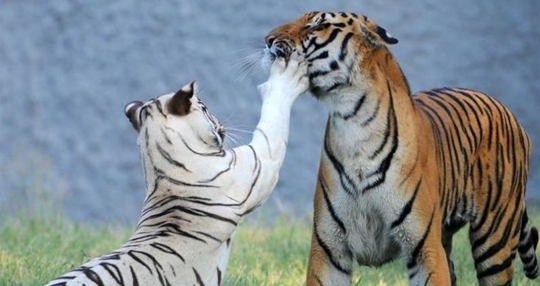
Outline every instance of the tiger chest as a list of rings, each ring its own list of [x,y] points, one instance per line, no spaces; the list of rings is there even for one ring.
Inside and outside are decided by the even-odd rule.
[[[356,201],[348,205],[345,209],[343,213],[346,222],[344,222],[348,229],[346,236],[346,242],[349,249],[355,260],[361,265],[378,266],[392,260],[400,254],[400,248],[390,234],[390,228],[384,218],[384,213],[385,209],[381,209],[379,203],[381,199],[375,196],[366,198],[362,201]],[[375,200],[379,200],[379,202],[372,202]]]

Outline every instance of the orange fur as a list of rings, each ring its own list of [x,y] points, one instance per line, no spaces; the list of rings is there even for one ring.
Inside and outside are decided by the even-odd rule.
[[[366,265],[378,265],[397,257],[396,252],[407,258],[411,285],[448,285],[456,283],[450,258],[452,235],[465,224],[470,223],[470,237],[480,285],[506,285],[512,281],[514,261],[518,246],[529,279],[538,276],[538,266],[534,252],[538,238],[537,230],[528,223],[524,200],[531,144],[526,133],[509,110],[496,100],[480,92],[461,88],[443,88],[411,94],[406,77],[386,45],[397,42],[372,20],[352,13],[328,13],[312,12],[269,32],[276,38],[272,44],[277,49],[297,51],[306,57],[312,92],[331,111],[326,132],[315,198],[314,230],[307,274],[307,285],[349,285],[353,260]],[[380,258],[369,245],[374,240],[380,240]],[[392,238],[385,242],[384,235]]]

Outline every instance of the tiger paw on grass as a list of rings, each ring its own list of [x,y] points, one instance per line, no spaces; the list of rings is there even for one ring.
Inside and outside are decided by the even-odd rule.
[[[470,239],[479,284],[483,286],[510,285],[513,277],[515,256],[519,254],[528,278],[537,278],[539,271],[535,250],[538,242],[538,233],[528,220],[524,202],[531,145],[527,134],[510,111],[498,101],[480,92],[461,88],[443,88],[411,94],[405,75],[387,46],[399,42],[371,19],[352,13],[334,13],[312,12],[275,29],[266,37],[267,47],[264,62],[270,62],[279,57],[287,57],[293,52],[300,53],[308,64],[311,91],[329,111],[329,115],[315,196],[313,237],[307,272],[307,285],[350,285],[354,261],[364,265],[377,266],[398,258],[406,259],[411,285],[425,285],[442,286],[456,283],[453,264],[450,259],[453,233],[470,223]]]
[[[146,182],[147,193],[136,230],[125,245],[118,249],[88,262],[80,267],[52,281],[49,285],[221,285],[227,265],[231,244],[231,237],[242,218],[263,203],[271,193],[278,179],[278,173],[284,159],[289,131],[290,112],[295,99],[307,89],[306,67],[293,58],[287,63],[282,60],[273,65],[269,80],[260,87],[263,101],[260,120],[250,144],[231,149],[222,149],[226,130],[197,97],[197,84],[193,82],[174,94],[167,94],[147,102],[133,102],[126,105],[125,113],[139,134],[138,140]]]

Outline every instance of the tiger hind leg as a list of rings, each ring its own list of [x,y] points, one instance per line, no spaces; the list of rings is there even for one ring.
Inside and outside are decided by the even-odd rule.
[[[483,220],[484,223],[472,223],[470,229],[469,236],[478,280],[480,286],[511,285],[514,272],[514,263],[518,244],[519,224],[519,217],[512,213],[512,215],[504,215],[505,211],[491,212],[487,215],[487,219]]]
[[[538,230],[530,224],[526,210],[524,210],[523,215],[521,226],[521,230],[519,242],[518,247],[518,251],[523,264],[525,275],[530,279],[536,279],[539,275],[539,267],[536,255],[536,251],[539,239]]]

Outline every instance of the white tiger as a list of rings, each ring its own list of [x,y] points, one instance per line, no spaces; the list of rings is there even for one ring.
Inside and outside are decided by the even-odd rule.
[[[126,115],[139,133],[138,139],[147,187],[147,194],[136,230],[125,245],[114,251],[94,259],[52,281],[48,285],[221,285],[228,261],[231,237],[242,218],[263,203],[271,193],[278,179],[278,173],[284,159],[288,139],[291,108],[298,96],[308,90],[306,68],[294,56],[287,64],[283,59],[274,63],[268,81],[259,87],[262,97],[261,117],[250,144],[231,149],[223,149],[224,128],[197,97],[197,85],[194,81],[177,92],[164,95],[145,103],[137,101],[129,103],[125,109]]]

